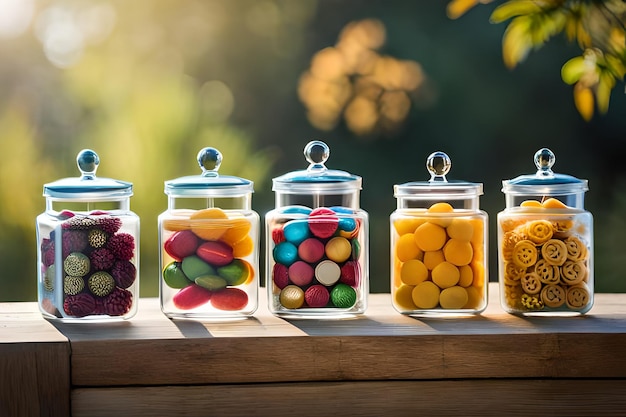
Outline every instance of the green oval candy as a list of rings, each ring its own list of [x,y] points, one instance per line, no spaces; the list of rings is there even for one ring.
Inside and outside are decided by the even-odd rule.
[[[163,278],[165,282],[169,287],[178,289],[186,287],[192,283],[186,276],[182,270],[180,262],[172,262],[167,265],[163,271]]]
[[[227,285],[227,281],[223,278],[219,276],[215,275],[205,275],[196,278],[195,281],[196,284],[204,288],[212,291],[215,290],[219,290],[225,288]]]
[[[217,268],[218,275],[225,279],[228,283],[228,285],[237,286],[243,284],[247,279],[249,274],[249,270],[247,266],[239,259],[235,259],[228,265]]]
[[[206,275],[215,275],[215,271],[213,267],[195,255],[185,257],[182,261],[182,269],[186,276],[191,280],[195,280],[195,278]]]

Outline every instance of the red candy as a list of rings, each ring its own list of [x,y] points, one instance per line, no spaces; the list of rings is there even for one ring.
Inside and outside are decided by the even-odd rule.
[[[347,261],[341,268],[341,276],[339,280],[340,282],[353,287],[357,286],[359,282],[360,272],[360,267],[358,261]]]
[[[164,244],[165,251],[173,258],[178,261],[181,261],[182,259],[195,253],[198,246],[199,240],[195,234],[189,230],[183,230],[173,234]]]
[[[273,268],[273,279],[274,283],[278,288],[282,289],[288,285],[289,283],[288,267],[282,264],[276,263]]]
[[[246,292],[237,288],[225,288],[225,289],[215,292],[211,299],[211,305],[217,309],[229,311],[234,311],[243,309],[248,304],[248,296]]]
[[[322,238],[328,238],[334,235],[338,228],[339,219],[338,218],[333,210],[323,207],[315,208],[310,214],[308,220],[310,232],[317,237]]]
[[[310,287],[306,290],[304,295],[306,303],[309,307],[314,308],[324,307],[327,305],[330,296],[327,288],[322,285],[317,284]]]
[[[196,255],[206,262],[213,266],[224,266],[232,262],[234,258],[232,247],[223,242],[217,241],[210,241],[204,243],[197,248]]]
[[[212,297],[212,292],[195,284],[192,284],[184,288],[174,295],[173,302],[176,307],[182,310],[189,310],[200,306],[208,302]]]
[[[305,286],[311,283],[314,275],[314,270],[312,266],[307,263],[303,261],[296,261],[290,266],[288,271],[291,282],[299,286]]]
[[[272,230],[272,239],[274,243],[276,245],[286,240],[284,234],[283,228],[281,227],[277,227]]]
[[[298,246],[298,254],[301,259],[307,262],[311,263],[315,263],[321,259],[324,255],[325,251],[325,247],[323,243],[319,240],[315,238],[309,238],[304,241]]]

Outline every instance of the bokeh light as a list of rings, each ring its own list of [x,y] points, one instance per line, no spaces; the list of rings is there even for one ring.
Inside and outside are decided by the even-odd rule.
[[[34,0],[0,0],[0,38],[13,38],[22,35],[28,29],[34,14],[35,7]]]
[[[306,107],[309,122],[318,129],[326,131],[334,129],[343,118],[348,129],[355,134],[362,137],[372,137],[377,134],[391,136],[401,128],[407,119],[411,108],[411,96],[419,100],[419,89],[427,80],[420,63],[410,60],[403,60],[387,55],[380,54],[378,50],[386,43],[386,28],[378,19],[367,19],[359,21],[351,22],[342,29],[335,46],[325,48],[315,53],[311,60],[309,69],[300,78],[298,93],[300,99]],[[421,101],[422,106],[433,101]]]

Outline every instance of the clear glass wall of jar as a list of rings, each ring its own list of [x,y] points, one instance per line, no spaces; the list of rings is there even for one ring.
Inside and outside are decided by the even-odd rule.
[[[479,197],[482,193],[482,184],[447,180],[446,176],[451,166],[450,158],[444,152],[435,152],[428,157],[426,166],[431,176],[430,181],[412,182],[394,186],[394,195],[397,200],[397,209],[390,215],[391,277],[391,291],[393,306],[400,313],[413,316],[454,316],[478,314],[487,306],[488,268],[487,259],[488,215],[479,209]]]
[[[168,196],[168,209],[158,219],[161,274],[160,279],[160,302],[163,313],[170,318],[227,319],[245,318],[253,314],[258,306],[259,268],[259,215],[251,209],[253,181],[237,177],[218,174],[223,155],[216,149],[211,147],[200,150],[197,159],[202,171],[201,175],[184,177],[165,182],[165,192]]]
[[[319,141],[311,141],[304,148],[305,159],[310,163],[306,170],[291,172],[273,179],[273,190],[275,194],[275,208],[266,214],[266,276],[269,310],[277,316],[300,318],[336,318],[360,315],[366,311],[369,286],[368,230],[368,214],[359,207],[359,195],[362,181],[360,177],[342,171],[329,169],[324,165],[330,154],[329,146]]]
[[[78,154],[77,163],[82,175],[78,178],[68,178],[44,185],[44,195],[46,199],[46,211],[37,217],[38,265],[38,305],[44,317],[70,322],[75,321],[104,321],[128,319],[136,313],[139,294],[139,217],[130,210],[130,198],[133,193],[131,183],[96,176],[100,158],[94,151],[86,149]]]
[[[587,313],[593,305],[594,283],[593,256],[593,217],[584,207],[584,194],[588,189],[587,180],[581,180],[571,176],[552,172],[556,158],[548,148],[542,148],[535,155],[536,173],[504,181],[502,190],[505,194],[506,208],[498,214],[498,254],[499,278],[502,306],[509,313],[524,315],[577,315]]]

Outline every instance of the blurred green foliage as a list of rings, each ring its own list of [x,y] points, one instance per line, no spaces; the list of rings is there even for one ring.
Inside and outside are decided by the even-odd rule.
[[[393,184],[428,179],[424,161],[432,151],[444,150],[454,162],[449,177],[485,183],[481,206],[491,217],[490,276],[495,281],[495,216],[504,206],[500,180],[534,171],[532,156],[538,148],[549,146],[557,156],[555,170],[590,180],[586,206],[595,216],[596,291],[626,291],[621,259],[622,234],[626,233],[626,174],[622,164],[626,154],[626,95],[613,91],[610,112],[584,123],[571,102],[571,89],[559,81],[558,70],[573,52],[570,45],[557,39],[535,53],[535,58],[512,71],[503,68],[500,44],[504,27],[486,24],[489,11],[474,8],[463,19],[452,21],[446,16],[446,2],[327,0],[180,0],[85,0],[23,0],[0,5],[13,4],[14,9],[0,10],[0,14],[14,13],[13,27],[0,17],[0,252],[0,301],[36,300],[36,258],[35,217],[46,209],[41,186],[61,178],[79,176],[74,159],[81,148],[94,148],[102,160],[97,175],[134,182],[131,208],[141,217],[141,296],[158,296],[157,215],[167,208],[163,181],[200,172],[194,157],[203,146],[215,146],[225,157],[220,172],[249,178],[256,183],[252,207],[262,215],[274,207],[271,178],[307,166],[301,151],[309,139],[322,139],[332,148],[328,166],[363,176],[362,207],[370,213],[370,279],[372,292],[389,291],[389,215],[395,208]],[[352,21],[377,18],[386,28],[386,42],[380,53],[419,63],[430,81],[429,100],[414,102],[403,126],[390,134],[355,135],[342,123],[324,133],[311,126],[297,92],[298,82],[316,52],[334,44],[341,30]]]

